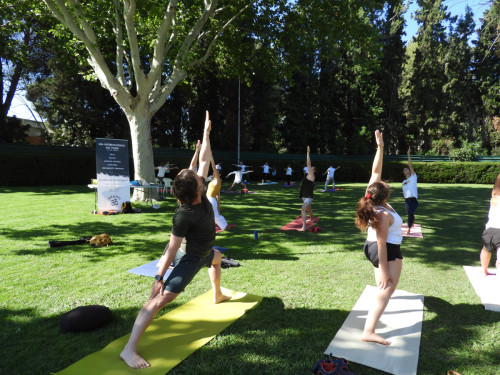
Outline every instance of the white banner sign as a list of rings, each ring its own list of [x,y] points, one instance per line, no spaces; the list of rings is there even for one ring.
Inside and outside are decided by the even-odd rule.
[[[112,210],[120,212],[122,203],[130,200],[130,182],[129,171],[128,140],[123,140],[114,139],[96,138],[96,158],[98,195],[97,199],[98,211],[108,211]]]

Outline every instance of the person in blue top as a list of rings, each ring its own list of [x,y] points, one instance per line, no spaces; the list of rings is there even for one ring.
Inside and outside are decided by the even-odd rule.
[[[384,144],[382,134],[378,129],[375,133],[377,148],[372,167],[372,174],[364,196],[358,201],[355,225],[361,230],[367,230],[367,237],[364,247],[365,255],[374,266],[376,284],[378,288],[375,299],[368,313],[361,341],[374,342],[384,345],[391,345],[389,341],[375,333],[375,328],[399,282],[402,269],[402,257],[400,246],[402,239],[401,227],[402,219],[387,201],[390,195],[390,186],[381,180],[383,159],[383,150]]]
[[[411,227],[413,226],[415,220],[415,216],[414,214],[418,206],[418,198],[417,179],[417,175],[414,170],[413,167],[410,154],[411,150],[408,147],[408,168],[404,168],[403,171],[405,179],[402,183],[402,187],[405,200],[405,209],[407,213],[408,217],[407,222],[407,234],[410,234]]]

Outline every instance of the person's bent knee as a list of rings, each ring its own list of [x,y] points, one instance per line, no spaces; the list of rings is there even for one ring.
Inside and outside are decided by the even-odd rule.
[[[212,262],[212,266],[216,266],[221,264],[221,260],[222,256],[221,252],[218,250],[214,249],[214,254]]]
[[[163,308],[165,305],[171,302],[177,297],[179,293],[175,293],[168,291],[165,290],[162,296],[160,293],[153,298],[153,299],[146,302],[143,307],[144,309],[149,310],[152,308],[156,310]]]

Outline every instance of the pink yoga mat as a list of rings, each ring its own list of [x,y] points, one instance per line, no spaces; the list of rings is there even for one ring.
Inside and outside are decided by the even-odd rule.
[[[410,234],[407,234],[407,223],[403,223],[401,227],[402,234],[404,237],[423,238],[422,230],[421,225],[417,224],[414,224],[411,229],[410,232]]]
[[[224,229],[228,229],[237,226],[234,224],[227,224],[226,228]],[[223,231],[216,223],[216,233],[218,233],[222,231]]]
[[[297,231],[302,228],[302,220],[300,216],[279,229],[284,230],[297,230]],[[306,221],[306,230],[308,230],[316,224],[319,220],[319,218],[316,218],[318,219],[313,222],[309,220]]]

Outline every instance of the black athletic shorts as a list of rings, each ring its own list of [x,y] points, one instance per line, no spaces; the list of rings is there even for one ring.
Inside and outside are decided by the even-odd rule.
[[[364,247],[364,251],[365,255],[370,262],[377,268],[379,267],[378,246],[376,241],[366,241]],[[393,261],[396,259],[403,259],[401,251],[399,244],[386,243],[387,249],[387,257],[388,261]]]
[[[500,229],[496,228],[488,228],[483,231],[482,237],[483,245],[489,253],[496,251],[499,247],[500,249]]]
[[[179,249],[176,254],[173,261],[174,268],[165,281],[164,290],[174,293],[181,293],[199,271],[202,267],[211,267],[214,255],[214,251],[213,249],[207,257],[203,258],[185,253],[185,252]]]

